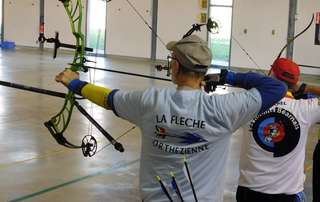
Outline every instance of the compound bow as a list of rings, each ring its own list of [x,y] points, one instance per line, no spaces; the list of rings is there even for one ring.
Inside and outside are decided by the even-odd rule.
[[[97,140],[91,135],[86,135],[83,139],[81,145],[73,144],[64,137],[64,133],[68,127],[70,122],[74,106],[76,106],[81,113],[108,139],[115,149],[121,152],[124,152],[123,146],[119,143],[96,122],[79,104],[76,100],[73,92],[69,91],[66,95],[64,105],[60,111],[48,121],[44,123],[56,141],[63,146],[74,149],[82,149],[84,156],[93,156],[97,150]],[[67,48],[75,50],[74,57],[70,67],[71,70],[75,72],[81,72],[79,71],[87,72],[90,67],[85,65],[85,63],[90,61],[85,58],[85,51],[93,51],[92,48],[85,47],[85,36],[82,32],[83,8],[82,0],[59,0],[63,5],[64,7],[70,22],[71,30],[76,40],[76,45],[61,43],[59,39],[59,33],[56,32],[55,38],[46,38],[42,32],[37,40],[41,43],[47,42],[48,43],[54,43],[54,53],[53,57],[56,58],[58,49],[61,47]],[[207,24],[194,24],[187,34],[184,37],[191,34],[195,31],[201,31],[200,27],[206,25],[209,32],[213,29],[218,29],[218,24],[210,19],[209,19]],[[130,1],[126,0],[129,5],[165,47],[164,42],[142,16]],[[169,68],[157,66],[157,70],[165,69],[169,72]],[[109,2],[112,0],[108,0],[105,2]]]
[[[82,149],[84,156],[92,156],[96,153],[97,149],[97,142],[95,138],[91,135],[86,135],[82,140],[82,144],[80,145],[73,144],[64,137],[64,133],[68,127],[70,122],[74,106],[76,106],[81,113],[94,125],[95,125],[100,132],[107,138],[117,151],[123,152],[124,150],[122,145],[118,142],[97,123],[79,104],[76,100],[75,94],[69,90],[65,97],[65,101],[61,110],[54,116],[48,121],[43,124],[47,127],[51,134],[58,143],[66,147],[74,149]],[[93,49],[85,47],[85,36],[83,32],[82,33],[83,7],[82,0],[59,0],[63,5],[64,7],[70,22],[71,31],[77,41],[75,45],[61,43],[59,40],[59,35],[57,32],[55,38],[50,38],[48,39],[43,35],[39,37],[39,41],[43,43],[46,42],[50,43],[54,43],[54,59],[57,55],[57,50],[61,47],[67,48],[75,50],[73,60],[70,66],[70,70],[77,72],[81,71],[86,72],[88,71],[84,64],[90,61],[85,58],[85,51],[92,51]]]

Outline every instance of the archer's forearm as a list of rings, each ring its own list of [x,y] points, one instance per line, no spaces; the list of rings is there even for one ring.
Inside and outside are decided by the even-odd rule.
[[[110,108],[108,105],[108,96],[112,90],[110,89],[98,86],[79,80],[72,80],[68,86],[69,89],[73,92],[84,97],[85,98],[98,105],[107,109],[111,109]]]
[[[261,96],[262,102],[262,104],[260,112],[262,112],[268,109],[284,97],[287,91],[287,87],[285,86],[283,82],[280,81],[267,76],[251,72],[245,73],[240,73],[228,72],[226,79],[226,83],[246,89],[256,88],[259,92]]]

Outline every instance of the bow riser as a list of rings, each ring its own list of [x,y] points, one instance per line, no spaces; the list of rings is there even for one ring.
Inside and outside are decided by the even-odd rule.
[[[72,113],[75,105],[81,113],[107,138],[117,151],[123,152],[124,150],[121,144],[119,143],[96,122],[76,101],[76,98],[74,93],[69,90],[67,95],[66,95],[64,104],[62,108],[57,115],[56,115],[47,122],[45,124],[51,134],[58,143],[66,147],[75,149],[82,148],[83,154],[86,158],[87,156],[91,157],[96,153],[97,149],[97,142],[93,136],[89,135],[85,136],[82,140],[82,145],[77,145],[73,144],[64,137],[64,133],[68,127],[71,120]],[[64,47],[71,48],[75,50],[73,60],[69,69],[75,72],[86,71],[87,69],[85,65],[86,60],[85,55],[85,51],[90,48],[85,48],[85,36],[82,32],[83,8],[82,0],[70,1],[72,0],[58,0],[63,3],[66,12],[69,19],[72,34],[73,34],[76,40],[76,45],[64,44],[60,43],[59,38],[58,32],[55,39],[46,39],[47,42],[55,43],[54,57],[56,54],[58,47]]]
[[[82,19],[83,15],[82,10],[83,6],[82,5],[82,0],[77,0],[75,8],[71,0],[67,0],[58,0],[63,3],[66,12],[70,23],[71,31],[76,39],[75,50],[73,61],[73,65],[69,68],[73,71],[76,72],[80,71],[85,61],[84,57],[85,51],[85,38],[82,32]],[[65,101],[62,108],[57,115],[50,119],[50,121],[46,122],[45,125],[56,140],[60,144],[61,144],[70,148],[82,148],[82,146],[72,144],[66,140],[63,135],[65,131],[68,127],[71,120],[73,110],[75,103],[75,96],[73,92],[69,91],[66,97],[65,96]]]
[[[65,10],[68,16],[70,24],[72,34],[73,34],[76,40],[76,48],[77,46],[75,53],[74,52],[73,64],[79,64],[77,65],[73,65],[71,66],[71,70],[77,72],[82,70],[81,67],[85,62],[85,37],[83,33],[82,34],[82,29],[83,9],[82,0],[77,0],[75,8],[73,10],[73,6],[72,2],[68,1],[62,1],[64,5]]]

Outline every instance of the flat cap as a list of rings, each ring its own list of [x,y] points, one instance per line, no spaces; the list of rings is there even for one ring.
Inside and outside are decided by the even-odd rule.
[[[197,72],[206,72],[208,67],[210,66],[212,58],[212,54],[210,49],[208,47],[207,42],[206,42],[196,35],[191,35],[178,41],[173,41],[169,42],[166,46],[168,50],[173,51],[177,59],[182,65],[184,67],[192,71]]]

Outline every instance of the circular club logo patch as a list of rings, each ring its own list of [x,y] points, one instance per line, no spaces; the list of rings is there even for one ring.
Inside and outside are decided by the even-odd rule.
[[[274,157],[281,157],[286,155],[292,151],[297,145],[299,141],[300,137],[300,125],[296,119],[291,113],[284,109],[280,108],[274,108],[274,109],[266,112],[260,115],[255,119],[251,125],[252,133],[255,140],[259,146],[265,150],[273,153]]]

